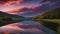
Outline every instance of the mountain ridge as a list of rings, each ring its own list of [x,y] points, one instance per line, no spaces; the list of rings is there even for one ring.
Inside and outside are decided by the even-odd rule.
[[[0,26],[1,26],[14,23],[17,22],[23,21],[25,18],[22,16],[14,15],[10,14],[0,11]]]

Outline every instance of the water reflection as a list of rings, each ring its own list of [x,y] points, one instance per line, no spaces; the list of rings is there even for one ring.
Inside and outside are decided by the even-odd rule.
[[[39,23],[38,22],[30,21],[22,21],[24,22],[15,23],[4,26],[0,27],[0,34],[56,34],[56,32],[45,27]]]

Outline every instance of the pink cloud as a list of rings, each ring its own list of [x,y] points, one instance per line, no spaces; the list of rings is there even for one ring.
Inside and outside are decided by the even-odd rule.
[[[32,0],[0,0],[0,4],[4,4],[2,5],[7,6],[14,4],[18,4],[26,2],[30,2]]]

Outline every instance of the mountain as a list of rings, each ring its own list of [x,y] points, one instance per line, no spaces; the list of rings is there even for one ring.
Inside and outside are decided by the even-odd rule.
[[[43,14],[35,18],[46,19],[60,19],[60,8],[55,8],[57,9],[54,9],[50,11],[46,12]]]
[[[41,24],[48,28],[53,30],[57,32],[58,32],[58,34],[60,33],[60,7],[58,8],[56,8],[50,11],[44,13],[44,14],[37,16],[33,18],[34,21],[43,22]]]
[[[4,12],[0,11],[0,26],[1,26],[13,23],[23,21],[25,18],[21,16],[9,14]]]

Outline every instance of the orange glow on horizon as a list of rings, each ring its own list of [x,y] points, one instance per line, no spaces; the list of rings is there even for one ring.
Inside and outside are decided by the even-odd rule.
[[[11,34],[9,33],[11,32],[8,31],[4,32],[4,34]]]
[[[19,6],[21,7],[14,8],[7,11],[7,13],[12,14],[17,13],[25,7],[23,6]]]

